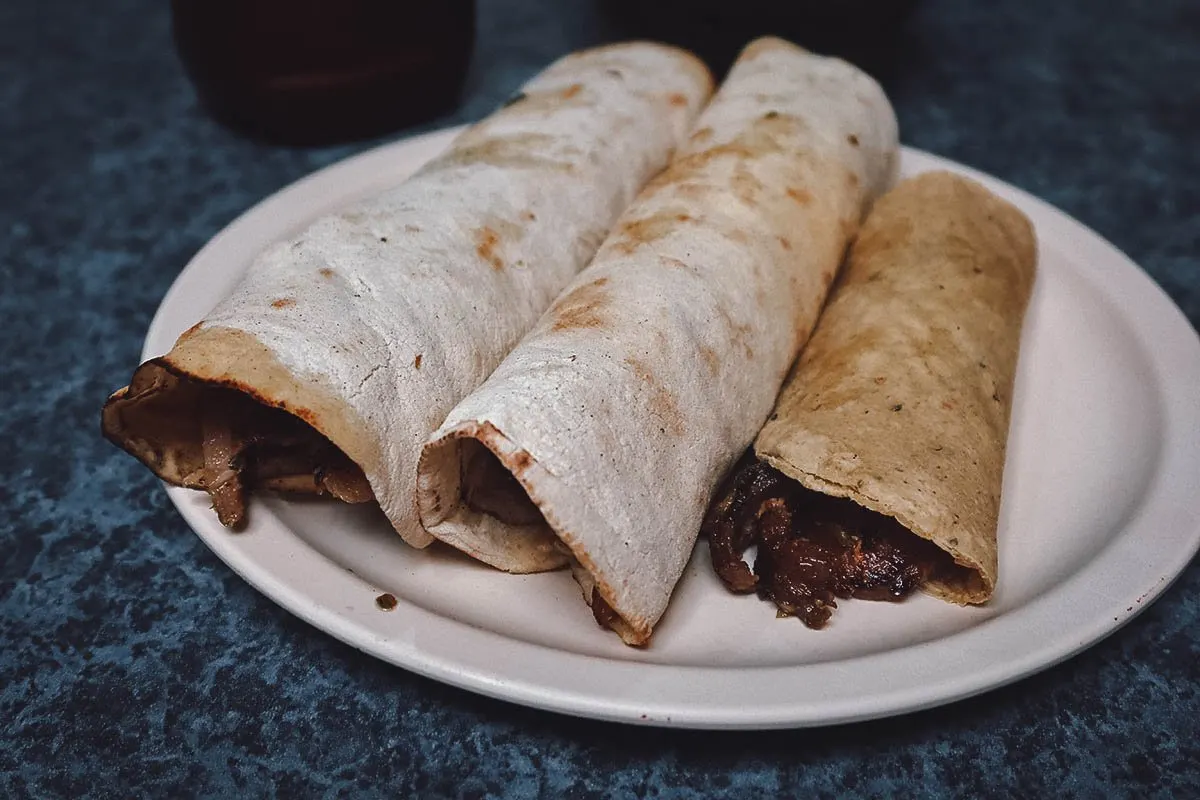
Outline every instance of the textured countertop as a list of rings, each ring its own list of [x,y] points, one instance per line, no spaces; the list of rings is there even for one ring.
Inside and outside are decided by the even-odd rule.
[[[372,144],[298,150],[252,144],[215,125],[199,109],[168,42],[168,4],[159,0],[111,0],[105,3],[19,0],[0,5],[0,392],[0,786],[2,797],[257,796],[754,797],[924,794],[962,796],[1183,796],[1200,786],[1200,568],[1194,563],[1158,603],[1095,648],[1036,677],[965,702],[907,717],[824,730],[758,734],[668,732],[575,720],[477,697],[378,662],[304,624],[250,588],[193,536],[148,472],[98,437],[98,407],[134,368],[149,320],[174,276],[212,235],[257,201],[304,174]],[[963,3],[923,1],[880,75],[899,112],[903,140],[989,172],[1037,194],[1100,232],[1144,267],[1197,324],[1200,320],[1200,6],[1190,0]],[[619,34],[588,2],[483,2],[475,57],[460,111],[423,129],[480,117],[554,56]]]

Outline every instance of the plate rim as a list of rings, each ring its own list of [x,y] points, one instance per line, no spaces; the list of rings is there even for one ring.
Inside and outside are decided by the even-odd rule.
[[[228,567],[268,598],[320,630],[376,658],[441,682],[498,699],[549,711],[610,721],[671,727],[723,729],[766,729],[833,725],[897,715],[958,701],[1011,683],[1058,664],[1120,629],[1158,598],[1179,577],[1200,548],[1200,514],[1172,507],[1166,511],[1184,512],[1180,548],[1138,568],[1138,585],[1114,597],[1094,597],[1088,624],[1071,628],[1071,635],[1053,635],[1050,609],[1063,606],[1064,598],[1087,599],[1087,579],[1107,565],[1143,551],[1135,547],[1138,531],[1148,526],[1149,500],[1163,501],[1163,476],[1176,491],[1189,465],[1196,476],[1189,488],[1200,491],[1200,455],[1189,458],[1179,436],[1165,435],[1156,474],[1135,512],[1110,542],[1060,584],[1016,608],[944,637],[914,645],[815,664],[761,667],[707,667],[613,660],[516,639],[438,614],[400,599],[411,626],[430,626],[450,635],[420,646],[381,636],[361,621],[318,601],[278,573],[295,557],[264,564],[248,553],[247,536],[268,537],[258,544],[279,545],[273,538],[290,535],[303,549],[361,590],[372,586],[304,543],[275,514],[257,513],[251,530],[233,537],[218,524],[194,491],[167,486],[167,493],[191,529]],[[967,175],[1036,214],[1039,233],[1049,229],[1104,257],[1106,274],[1092,283],[1108,297],[1117,286],[1138,299],[1118,305],[1132,335],[1138,336],[1158,380],[1165,432],[1170,435],[1172,421],[1184,424],[1195,453],[1200,453],[1200,410],[1187,408],[1177,391],[1166,391],[1172,382],[1200,386],[1200,339],[1182,311],[1147,273],[1101,235],[1045,201],[986,173],[925,151],[903,147],[902,163],[915,160],[917,171],[940,168]],[[251,206],[210,239],[181,269],[154,314],[143,345],[142,360],[161,354],[185,277],[243,232],[265,224],[295,196],[390,157],[419,162],[412,152],[434,153],[463,127],[458,126],[393,141],[345,158],[298,179]],[[894,669],[917,666],[930,650],[944,650],[951,644],[973,648],[975,667],[948,681],[924,682],[837,698],[809,698],[747,706],[736,691],[723,693],[752,670],[757,680],[795,679],[797,670],[818,683],[853,661],[856,668],[876,660],[896,662]],[[469,658],[482,647],[508,649],[506,663],[540,650],[565,661],[558,671],[571,674],[573,667],[594,678],[596,669],[610,673],[604,692],[635,676],[687,673],[704,694],[727,698],[723,704],[700,705],[680,695],[603,697],[573,681],[497,672],[494,658]],[[980,667],[979,656],[992,651],[981,631],[1008,628],[1031,617],[1041,625],[1023,627],[1023,637],[1050,636],[1043,645]],[[1146,339],[1171,342],[1171,347],[1146,347]],[[1134,305],[1144,310],[1139,316],[1129,311]]]

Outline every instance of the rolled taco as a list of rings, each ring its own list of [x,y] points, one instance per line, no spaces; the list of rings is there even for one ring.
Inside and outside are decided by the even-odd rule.
[[[461,134],[445,152],[397,188],[314,223],[293,239],[274,246],[255,261],[236,290],[162,356],[139,366],[128,386],[114,393],[102,411],[103,433],[171,484],[208,491],[222,523],[237,527],[245,519],[245,494],[260,489],[331,495],[347,502],[377,501],[403,539],[419,547],[429,543],[414,510],[415,467],[421,445],[456,402],[483,381],[574,275],[588,262],[616,217],[646,181],[663,168],[712,92],[711,77],[701,62],[684,51],[650,42],[606,46],[564,57],[529,82],[506,106]]]
[[[590,266],[579,275],[487,381],[453,410],[422,452],[417,491],[422,520],[431,535],[493,566],[517,573],[571,566],[597,621],[634,645],[647,643],[690,556],[710,493],[763,423],[790,365],[813,325],[848,241],[872,199],[890,183],[897,156],[897,122],[877,83],[844,61],[815,56],[776,38],[749,44],[670,166],[650,183],[621,217]]]
[[[815,629],[825,625],[839,598],[900,599],[918,588],[953,603],[984,603],[991,597],[997,578],[997,528],[1005,454],[1022,322],[1034,283],[1037,257],[1034,228],[1020,211],[970,179],[935,171],[905,181],[878,202],[859,234],[820,321],[747,458],[720,491],[704,524],[715,570],[731,591],[758,593],[775,601],[782,615],[795,615]],[[741,557],[750,544],[759,546],[753,573]]]

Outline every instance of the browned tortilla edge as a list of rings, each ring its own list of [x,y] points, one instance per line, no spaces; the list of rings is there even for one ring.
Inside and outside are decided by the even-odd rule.
[[[179,413],[177,428],[156,437],[139,432],[136,416],[145,403],[156,402],[168,406],[198,402],[194,392],[186,391],[186,382],[235,390],[266,406],[279,409],[296,416],[332,442],[366,473],[379,462],[378,447],[360,432],[364,429],[351,409],[320,384],[296,378],[264,345],[247,332],[221,327],[194,327],[183,334],[168,354],[144,362],[134,372],[128,385],[111,394],[101,410],[101,432],[107,439],[146,465],[157,477],[173,485],[200,488],[199,484],[185,482],[188,475],[202,467],[198,413]]]
[[[847,264],[811,339],[780,394],[774,413],[755,441],[757,457],[810,490],[851,500],[866,509],[894,518],[908,530],[949,554],[960,569],[934,576],[921,589],[955,604],[985,604],[993,594],[998,576],[997,530],[999,505],[1021,331],[1036,272],[1036,235],[1023,213],[976,182],[948,172],[930,172],[904,182],[877,203],[850,252]],[[896,294],[889,301],[888,282],[894,282]]]
[[[491,451],[517,481],[542,514],[551,534],[569,550],[575,562],[571,569],[587,596],[587,585],[579,577],[580,568],[594,581],[594,589],[614,610],[618,604],[612,587],[589,555],[585,546],[553,510],[560,504],[557,497],[570,490],[530,453],[512,441],[493,423],[486,421],[465,422],[441,437],[422,454],[422,461],[444,458],[456,462],[460,457],[458,449],[464,439],[474,440]],[[497,549],[495,556],[467,543],[461,543],[444,533],[441,537],[469,555],[502,570],[514,573],[540,572],[568,565],[570,561],[561,550],[545,547],[543,542],[532,541],[526,546],[503,551]],[[438,515],[440,524],[448,521],[467,525],[484,515],[467,511],[462,501],[461,491],[443,491],[431,483],[422,486],[420,492],[425,514]],[[651,619],[619,613],[613,629],[627,645],[643,646],[649,643],[653,626]],[[442,505],[442,494],[454,497],[454,505],[447,507]],[[419,469],[419,474],[429,474],[429,469]],[[512,541],[510,529],[505,535]]]

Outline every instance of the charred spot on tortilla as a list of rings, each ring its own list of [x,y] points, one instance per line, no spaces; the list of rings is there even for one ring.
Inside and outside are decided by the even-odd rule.
[[[394,611],[398,606],[398,600],[393,594],[384,592],[376,597],[376,604],[379,609],[385,611]]]
[[[685,208],[668,209],[659,211],[649,216],[628,221],[621,224],[616,233],[617,237],[611,245],[612,249],[622,254],[629,255],[640,247],[666,237],[677,229],[678,225],[691,221],[692,217]]]
[[[579,95],[583,88],[582,84],[578,83],[574,83],[565,89],[561,94],[562,99],[567,100],[571,99]]]
[[[683,419],[677,399],[674,394],[661,384],[655,377],[651,368],[642,360],[633,356],[625,357],[625,363],[630,366],[635,376],[640,382],[649,388],[649,411],[662,422],[664,429],[669,429],[672,434],[678,436],[684,432]]]
[[[761,598],[775,602],[781,616],[797,616],[808,628],[819,629],[826,625],[840,599],[901,601],[930,579],[956,569],[952,556],[904,528],[893,518],[867,510],[848,499],[834,498],[808,489],[747,453],[728,477],[709,508],[701,532],[707,537],[714,571],[731,592],[742,594],[756,591]],[[753,571],[742,558],[745,550],[757,544],[758,549]]]
[[[772,134],[795,129],[806,124],[804,118],[793,114],[774,110],[762,115],[758,121],[750,137],[754,141],[760,146],[764,144],[779,149],[782,143],[775,139]],[[769,132],[764,139],[764,132]]]
[[[847,140],[850,145],[856,147],[860,145],[859,139],[856,134],[851,134],[847,136]]]
[[[728,227],[718,230],[722,235],[739,244],[748,244],[751,240],[751,236],[747,231],[740,227]]]
[[[500,240],[499,234],[489,226],[483,226],[475,231],[474,237],[476,246],[476,253],[480,258],[489,263],[493,270],[500,271],[504,269],[504,263],[497,251]]]
[[[764,184],[751,172],[742,165],[738,165],[732,177],[732,189],[747,206],[753,208],[758,205],[760,196],[765,190]]]
[[[681,93],[673,93],[668,96],[668,104],[675,107],[686,107],[688,103],[687,97]]]
[[[729,143],[715,146],[698,152],[677,156],[666,169],[661,172],[649,183],[644,191],[650,191],[662,185],[678,183],[687,177],[703,170],[712,162],[724,159],[751,159],[760,154],[754,147],[744,141],[736,140]]]
[[[786,191],[787,196],[801,205],[808,205],[812,203],[813,197],[811,193],[805,189],[798,189],[790,186]]]
[[[554,136],[538,133],[517,133],[507,136],[493,136],[483,141],[467,142],[454,146],[448,153],[440,158],[438,162],[454,165],[487,165],[500,168],[551,170],[570,173],[575,171],[575,165],[566,161],[558,161],[543,154],[554,144]]]
[[[414,359],[413,365],[414,369],[420,369],[422,364],[423,354],[417,353]]]
[[[610,301],[609,294],[604,287],[608,279],[603,278],[573,290],[556,304],[552,312],[554,321],[551,329],[555,331],[563,331],[579,329],[600,329],[606,327],[608,323],[603,311]]]
[[[318,270],[318,274],[322,277],[326,279],[330,279],[334,276],[334,272],[331,268],[327,267],[323,267]]]
[[[274,300],[271,304],[272,308],[281,309],[293,306],[297,303],[293,298],[284,297]]]

